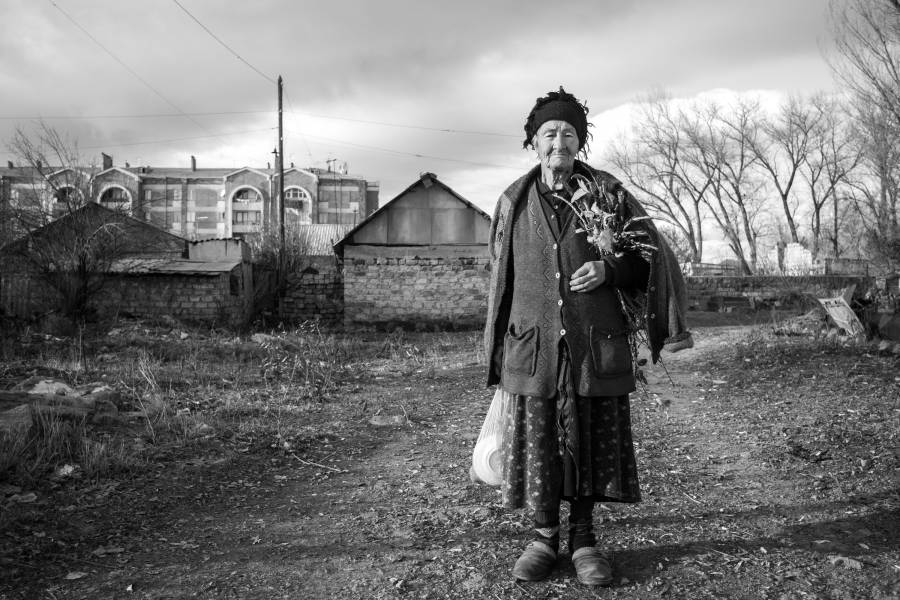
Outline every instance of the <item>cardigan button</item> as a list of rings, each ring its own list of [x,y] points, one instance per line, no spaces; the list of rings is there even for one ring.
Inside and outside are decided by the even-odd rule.
[[[558,306],[562,306],[563,305],[563,301],[564,300],[560,299],[558,301]]]
[[[566,334],[566,330],[565,329],[561,329],[560,331],[560,335],[563,336]]]
[[[655,313],[652,313],[648,316],[652,319],[655,319]]]
[[[558,280],[560,278],[560,274],[558,271],[555,275],[555,276]]]

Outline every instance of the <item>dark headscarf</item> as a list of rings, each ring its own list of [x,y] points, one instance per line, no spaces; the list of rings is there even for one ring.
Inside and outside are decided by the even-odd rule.
[[[576,130],[579,140],[579,150],[583,150],[587,143],[589,135],[588,128],[589,124],[587,120],[588,107],[577,100],[575,96],[565,91],[561,85],[559,92],[550,92],[545,96],[537,99],[535,104],[528,116],[524,128],[526,136],[522,147],[533,146],[533,138],[542,124],[551,120],[560,120],[571,124]]]

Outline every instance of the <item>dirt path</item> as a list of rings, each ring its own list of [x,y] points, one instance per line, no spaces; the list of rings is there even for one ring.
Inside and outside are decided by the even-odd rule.
[[[22,521],[4,533],[3,544],[29,543],[30,555],[5,550],[0,597],[7,598],[597,598],[897,598],[900,588],[897,480],[874,466],[851,481],[836,476],[835,465],[787,457],[782,419],[796,425],[806,415],[795,406],[743,400],[733,380],[742,365],[721,365],[721,357],[747,332],[733,327],[699,331],[695,350],[666,357],[667,374],[657,366],[650,371],[649,394],[634,396],[634,418],[644,502],[634,506],[601,505],[597,510],[602,542],[615,556],[616,580],[612,588],[593,591],[578,584],[567,556],[549,581],[525,586],[512,581],[508,571],[529,536],[527,514],[501,510],[497,490],[468,482],[469,456],[489,400],[481,369],[467,356],[453,356],[430,373],[388,374],[364,383],[341,402],[349,409],[289,453],[220,439],[178,454],[135,480],[91,488],[69,506],[36,506],[48,515]],[[369,424],[374,411],[387,423],[397,416],[400,424],[383,426]]]

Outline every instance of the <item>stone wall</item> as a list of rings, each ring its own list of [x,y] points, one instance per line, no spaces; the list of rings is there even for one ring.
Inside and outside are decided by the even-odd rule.
[[[343,319],[344,304],[343,281],[340,271],[333,267],[329,268],[309,268],[300,273],[290,274],[287,278],[287,289],[281,303],[281,318],[288,322],[296,322],[315,320],[328,324],[340,324]]]
[[[232,275],[226,272],[207,275],[168,275],[140,274],[110,275],[102,290],[92,299],[92,304],[102,316],[128,315],[138,317],[158,317],[169,315],[187,321],[239,325],[245,317],[245,305],[240,274],[231,282]],[[0,276],[0,307],[6,315],[28,318],[55,310],[58,305],[58,293],[35,275],[19,270],[15,272],[5,271]]]
[[[390,328],[396,325],[417,329],[437,327],[454,328],[480,327],[484,323],[490,274],[487,245],[413,246],[407,247],[347,246],[344,250],[344,323],[347,328],[360,325]]]
[[[244,317],[243,293],[238,282],[231,282],[231,273],[216,273],[211,275],[161,275],[147,274],[112,277],[96,302],[101,312],[125,314],[136,317],[157,317],[168,315],[186,321],[236,325],[241,324]]]
[[[47,312],[53,309],[58,302],[58,295],[56,291],[46,284],[39,277],[29,275],[27,267],[22,261],[12,257],[4,257],[4,263],[0,269],[0,312],[8,316],[28,317]]]
[[[805,297],[825,298],[838,296],[843,288],[856,284],[857,289],[865,288],[873,282],[870,278],[857,276],[819,275],[815,276],[791,276],[703,277],[689,276],[685,278],[688,289],[688,307],[694,310],[719,310],[729,305],[755,306],[764,303],[778,303],[782,304]]]

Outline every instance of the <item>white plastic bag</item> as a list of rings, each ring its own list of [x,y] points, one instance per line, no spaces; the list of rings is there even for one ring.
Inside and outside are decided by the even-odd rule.
[[[506,416],[512,405],[512,395],[498,386],[495,392],[483,424],[473,452],[470,479],[474,482],[479,482],[498,487],[502,482],[500,453],[502,445]]]

